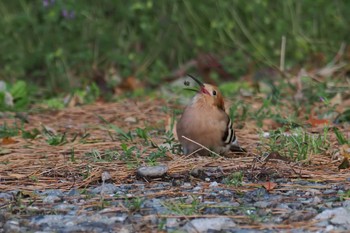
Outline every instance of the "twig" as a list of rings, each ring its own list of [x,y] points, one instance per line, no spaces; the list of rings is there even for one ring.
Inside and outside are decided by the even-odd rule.
[[[204,146],[201,144],[193,140],[186,137],[187,136],[183,136],[181,137],[201,147],[201,149],[204,149],[215,155],[220,156],[220,155]],[[191,155],[193,153],[192,151]],[[196,150],[195,153],[197,152]]]
[[[285,57],[286,41],[286,37],[284,36],[282,36],[281,48],[280,61],[280,71],[283,72],[284,72],[285,68]]]

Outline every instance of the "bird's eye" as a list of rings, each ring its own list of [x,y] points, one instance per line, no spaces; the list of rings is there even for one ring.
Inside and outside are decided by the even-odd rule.
[[[214,89],[212,93],[214,97],[215,95],[216,97],[216,93],[217,94],[215,90]]]

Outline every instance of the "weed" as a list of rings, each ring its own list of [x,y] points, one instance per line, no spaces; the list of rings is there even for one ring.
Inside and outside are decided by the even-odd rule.
[[[22,138],[27,139],[35,139],[40,133],[40,131],[36,128],[34,128],[34,129],[30,131],[30,130],[27,131],[23,129],[21,130],[22,132]]]
[[[341,132],[337,129],[339,128],[333,127],[333,130],[336,136],[338,143],[341,145],[347,144],[350,145],[350,138],[348,139],[346,139],[345,135]]]
[[[200,198],[194,196],[190,196],[190,197],[186,199],[192,199],[189,204],[185,199],[181,199],[174,201],[168,201],[163,203],[164,206],[168,209],[176,214],[183,215],[189,215],[200,214],[201,210],[205,207],[201,206],[201,202]]]
[[[270,132],[268,138],[261,137],[263,138],[261,140],[266,147],[268,151],[277,151],[283,156],[289,157],[293,159],[298,161],[307,159],[313,154],[314,154],[326,151],[329,145],[327,138],[328,134],[328,128],[325,128],[323,135],[317,135],[306,132],[301,128],[297,128],[292,130],[288,133],[286,133],[284,128],[280,128],[280,129]]]
[[[120,140],[127,141],[133,141],[134,138],[133,137],[132,133],[130,131],[128,132],[123,131],[122,129],[112,124],[105,119],[101,116],[97,115],[98,118],[105,123],[107,129],[111,129],[112,130],[118,135]],[[112,135],[110,131],[108,131],[108,133],[110,137],[114,142],[115,140],[115,139],[113,135]]]
[[[126,205],[130,212],[136,212],[140,210],[144,201],[143,199],[139,197],[134,197],[136,198],[126,199],[125,201]]]
[[[9,137],[17,136],[19,134],[20,130],[20,129],[17,125],[15,121],[15,124],[14,122],[12,127],[7,125],[7,124],[5,121],[0,127],[0,138]]]
[[[239,171],[240,172],[235,172],[231,174],[225,178],[224,177],[223,183],[225,183],[227,185],[232,185],[236,187],[242,186],[243,178],[243,172]]]
[[[74,163],[75,161],[76,163],[75,156],[75,151],[73,147],[70,152],[70,161]]]
[[[53,146],[62,145],[66,143],[67,143],[66,135],[65,131],[63,134],[51,134],[53,133],[46,134],[47,139],[46,140],[46,141],[48,144]]]
[[[151,165],[155,165],[157,164],[157,160],[160,158],[162,158],[166,157],[167,148],[163,147],[158,147],[157,151],[151,152],[147,158],[146,157],[147,162]]]
[[[146,144],[148,145],[148,138],[149,140],[148,135],[147,129],[136,128],[135,133],[136,131],[136,135],[140,138],[143,139]]]

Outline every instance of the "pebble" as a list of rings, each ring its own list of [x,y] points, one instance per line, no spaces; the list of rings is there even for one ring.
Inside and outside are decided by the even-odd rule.
[[[64,194],[61,190],[53,189],[48,189],[50,190],[46,190],[41,193],[42,195],[53,196],[61,197],[65,195]]]
[[[6,222],[3,227],[4,232],[9,232],[14,233],[21,232],[21,227],[20,229],[19,222],[16,220],[10,220]]]
[[[50,204],[61,201],[61,197],[53,195],[49,195],[47,196],[43,199],[43,203]]]
[[[211,182],[209,186],[210,187],[217,187],[218,185],[219,184],[215,181],[213,182]]]
[[[136,123],[137,121],[138,120],[134,117],[127,117],[123,120],[126,122],[131,123]]]
[[[12,200],[14,196],[8,193],[0,193],[0,199],[4,199],[4,200],[8,201]]]
[[[332,224],[336,225],[340,225],[344,227],[348,230],[350,230],[350,209],[342,207],[340,207],[338,208],[330,209],[326,210],[319,214],[314,218],[317,220],[329,220]]]
[[[231,219],[226,217],[217,217],[215,218],[200,218],[194,219],[184,225],[183,229],[187,232],[192,233],[215,231],[222,231],[230,229],[236,226],[235,222]]]
[[[118,189],[115,184],[111,184],[107,183],[109,184],[104,184],[99,186],[92,189],[91,192],[93,194],[114,194]]]
[[[80,194],[79,190],[74,188],[70,190],[69,190],[67,194],[67,196],[79,196]]]
[[[168,172],[168,167],[165,165],[159,165],[157,166],[145,166],[138,168],[137,173],[139,176],[144,177],[152,178],[161,177],[166,174],[167,170]]]

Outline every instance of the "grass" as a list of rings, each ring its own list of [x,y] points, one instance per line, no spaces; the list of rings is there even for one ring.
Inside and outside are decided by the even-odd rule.
[[[268,137],[261,136],[261,140],[262,142],[260,150],[264,153],[264,151],[277,152],[282,155],[296,161],[300,161],[310,159],[312,155],[324,152],[329,148],[328,133],[328,128],[324,127],[323,135],[317,134],[312,134],[306,131],[302,128],[296,128],[290,131],[291,132],[286,132],[284,128],[279,129],[274,131],[270,131]]]
[[[323,55],[330,60],[338,50],[341,44],[349,35],[347,28],[349,24],[349,2],[344,0],[330,3],[325,1],[264,1],[254,0],[248,5],[242,0],[231,2],[223,2],[209,1],[199,7],[197,2],[167,2],[152,0],[146,2],[137,0],[122,5],[120,1],[97,3],[93,1],[81,2],[66,0],[44,5],[42,1],[30,2],[3,2],[0,6],[3,19],[0,23],[2,29],[0,36],[4,40],[0,45],[1,52],[0,59],[5,65],[0,74],[10,87],[19,80],[45,87],[36,92],[41,98],[54,97],[63,91],[72,93],[80,89],[76,94],[93,101],[98,94],[91,80],[101,73],[106,77],[107,87],[113,87],[120,82],[120,77],[125,78],[129,76],[147,77],[147,84],[156,85],[180,65],[185,63],[203,53],[215,53],[220,57],[224,68],[234,77],[239,77],[246,73],[247,67],[250,63],[254,68],[279,66],[281,37],[286,36],[286,68],[300,63],[325,62],[321,59]],[[49,103],[57,107],[60,105]]]

